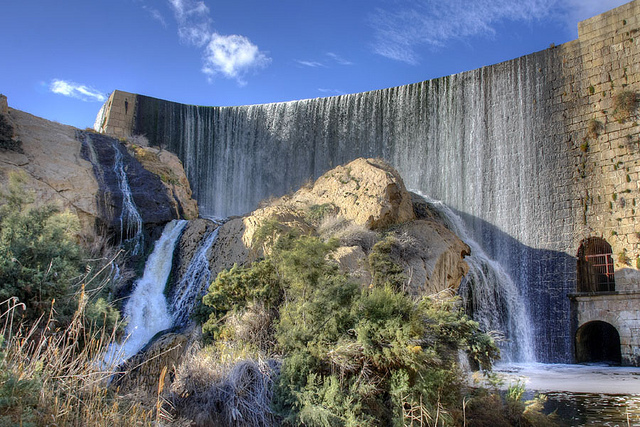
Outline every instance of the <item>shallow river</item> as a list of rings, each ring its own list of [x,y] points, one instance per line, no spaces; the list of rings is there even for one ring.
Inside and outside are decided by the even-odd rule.
[[[525,398],[530,399],[536,394],[542,393],[548,397],[545,406],[545,413],[556,412],[562,426],[640,426],[640,368],[591,365],[537,364],[506,364],[497,366],[493,369],[503,379],[505,388],[520,381],[524,383],[527,391]]]

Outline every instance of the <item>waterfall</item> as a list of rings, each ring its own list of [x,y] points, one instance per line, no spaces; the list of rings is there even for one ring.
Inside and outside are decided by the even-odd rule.
[[[180,235],[187,223],[185,220],[173,220],[166,225],[160,238],[155,244],[153,251],[149,257],[142,277],[135,282],[133,291],[124,309],[124,318],[128,321],[125,333],[126,338],[121,345],[111,345],[104,358],[105,363],[111,366],[116,366],[138,352],[154,335],[163,330],[170,328],[173,324],[173,318],[169,311],[164,293],[165,288],[171,269],[174,249]]]
[[[523,299],[511,277],[507,274],[499,263],[490,259],[477,242],[469,236],[465,225],[459,216],[443,203],[421,195],[427,203],[444,221],[447,227],[461,238],[471,249],[471,254],[464,259],[471,268],[460,285],[459,293],[467,310],[471,312],[473,319],[477,321],[483,330],[496,332],[504,339],[497,343],[501,350],[501,360],[507,362],[534,362],[534,356],[531,323]]]
[[[359,157],[379,157],[388,161],[401,173],[406,185],[447,204],[463,219],[470,237],[481,244],[484,252],[513,278],[527,302],[534,322],[537,361],[566,362],[572,359],[568,294],[575,287],[575,260],[572,256],[575,237],[580,231],[573,219],[580,215],[579,191],[570,180],[574,161],[567,147],[570,141],[557,92],[564,68],[559,49],[539,53],[481,69],[404,86],[342,96],[259,105],[228,107],[196,107],[138,95],[133,133],[146,135],[151,143],[175,152],[182,160],[202,215],[226,217],[252,211],[263,198],[283,195],[336,166]],[[549,180],[557,177],[559,185],[549,185]]]
[[[215,241],[218,235],[219,227],[211,231],[202,239],[185,272],[173,289],[170,304],[175,325],[185,325],[189,320],[197,299],[201,297],[206,290],[210,282],[211,276],[207,254],[209,250]]]
[[[131,255],[139,255],[143,248],[143,244],[142,219],[135,205],[124,166],[122,153],[116,142],[112,142],[113,148],[115,153],[113,170],[117,178],[120,191],[122,195],[122,210],[119,218],[121,242],[122,246],[131,247]]]

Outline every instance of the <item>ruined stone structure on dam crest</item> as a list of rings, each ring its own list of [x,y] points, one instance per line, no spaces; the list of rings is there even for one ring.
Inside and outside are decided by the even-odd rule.
[[[636,0],[580,23],[578,40],[488,67],[405,86],[337,97],[238,107],[195,107],[115,90],[96,120],[96,130],[121,137],[144,133],[151,143],[175,152],[183,162],[203,214],[222,216],[250,211],[261,198],[285,193],[337,165],[361,156],[386,158],[403,176],[408,188],[445,202],[464,220],[472,235],[493,259],[501,263],[518,285],[532,321],[537,359],[544,362],[588,361],[613,358],[625,364],[640,364],[639,294],[640,290],[640,131],[638,111],[640,88],[640,0]],[[618,346],[621,352],[600,354],[589,346],[601,346],[612,334],[611,326],[619,336],[607,345]]]

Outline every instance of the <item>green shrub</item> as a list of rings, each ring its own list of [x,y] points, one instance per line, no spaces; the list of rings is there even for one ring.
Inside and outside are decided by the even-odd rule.
[[[73,304],[66,304],[69,300],[68,296],[71,292],[71,284],[75,282],[83,272],[79,247],[74,238],[79,229],[78,218],[67,212],[60,212],[55,206],[47,205],[33,208],[26,205],[32,199],[21,189],[25,178],[15,174],[10,176],[8,193],[3,194],[5,203],[0,208],[0,302],[15,296],[27,307],[27,318],[33,320],[48,312],[54,300],[58,300],[57,310],[61,317],[70,316],[74,309]]]
[[[33,197],[23,189],[26,176],[19,174],[10,174],[7,187],[0,195],[0,302],[14,298],[25,305],[24,319],[28,325],[44,315],[48,315],[54,306],[56,314],[55,320],[63,326],[69,322],[79,303],[78,298],[81,294],[88,298],[85,318],[87,322],[107,327],[113,327],[119,319],[119,312],[107,301],[112,286],[113,272],[110,268],[118,253],[109,253],[103,246],[98,252],[90,254],[78,243],[79,222],[77,217],[69,212],[62,212],[53,205],[33,206]]]
[[[230,332],[230,319],[252,310],[258,303],[275,311],[271,319],[274,343],[263,351],[282,355],[283,362],[274,386],[273,408],[284,425],[402,425],[412,420],[430,424],[436,418],[452,423],[461,399],[461,383],[457,363],[459,350],[465,350],[483,369],[489,369],[498,352],[491,338],[479,331],[478,324],[464,315],[457,300],[433,300],[427,297],[415,299],[399,290],[400,273],[390,260],[394,239],[386,239],[371,252],[379,277],[370,287],[362,289],[354,283],[330,261],[330,253],[338,247],[335,240],[324,242],[316,237],[274,233],[279,229],[272,224],[260,233],[273,239],[272,249],[264,259],[248,267],[235,267],[218,276],[203,299],[204,307],[210,311],[202,329],[216,333],[220,340],[236,340],[238,336]],[[227,346],[218,341],[217,346]]]
[[[403,272],[402,266],[397,263],[392,256],[393,250],[400,245],[396,237],[389,235],[374,245],[368,258],[374,286],[391,286],[397,289],[402,289],[403,285],[407,279]]]

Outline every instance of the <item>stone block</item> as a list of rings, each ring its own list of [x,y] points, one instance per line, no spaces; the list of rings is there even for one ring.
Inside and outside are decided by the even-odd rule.
[[[2,94],[0,94],[0,114],[8,114],[8,101],[6,96]]]

